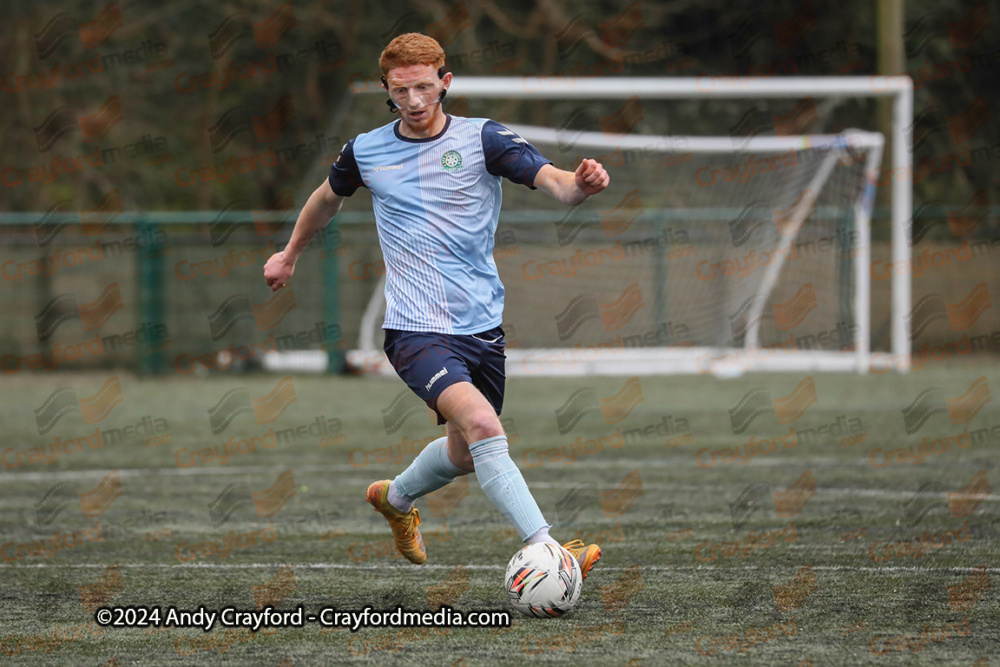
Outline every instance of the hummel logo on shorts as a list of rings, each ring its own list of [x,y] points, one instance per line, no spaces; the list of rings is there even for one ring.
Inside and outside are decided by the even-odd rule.
[[[443,376],[447,374],[447,368],[443,368],[432,376],[429,382],[425,385],[425,389],[429,391],[434,383]]]

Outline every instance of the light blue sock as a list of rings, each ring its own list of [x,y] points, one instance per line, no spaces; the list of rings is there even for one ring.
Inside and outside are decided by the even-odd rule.
[[[389,502],[400,511],[406,512],[411,508],[414,500],[445,486],[456,477],[465,473],[451,462],[447,447],[447,437],[443,437],[429,443],[411,463],[409,467],[395,478],[389,490]]]
[[[517,530],[523,542],[541,529],[549,528],[520,471],[509,455],[507,437],[502,435],[469,444],[469,449],[474,462],[476,475],[482,490],[494,506]]]

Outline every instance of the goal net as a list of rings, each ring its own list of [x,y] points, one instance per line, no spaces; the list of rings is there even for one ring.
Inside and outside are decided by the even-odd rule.
[[[573,373],[586,366],[588,372],[647,373],[736,373],[751,369],[852,370],[866,367],[869,341],[867,263],[873,183],[881,159],[882,137],[876,133],[853,133],[841,135],[749,140],[734,149],[733,138],[675,137],[632,139],[595,135],[579,137],[578,145],[598,151],[621,151],[622,164],[611,167],[618,187],[608,202],[595,198],[546,225],[510,223],[506,243],[496,255],[501,274],[515,276],[508,291],[508,319],[516,328],[518,347],[509,361],[524,373]],[[541,147],[558,142],[554,131],[517,125],[515,131]],[[517,243],[518,252],[511,257],[509,244]]]
[[[754,370],[867,372],[871,362],[871,218],[884,141],[882,134],[850,128],[858,116],[821,121],[820,115],[837,116],[828,101],[864,97],[865,89],[835,86],[836,81],[779,90],[772,81],[759,91],[720,91],[745,100],[716,136],[667,133],[653,100],[681,96],[675,79],[615,88],[608,81],[591,81],[563,93],[562,117],[537,125],[500,120],[563,169],[574,169],[582,156],[600,159],[612,174],[611,188],[576,207],[564,207],[541,193],[508,184],[493,254],[506,289],[507,370],[512,375],[712,373],[727,376]],[[376,281],[361,318],[356,348],[346,356],[352,368],[391,372],[381,351],[384,281]],[[452,91],[458,99],[447,112],[459,115],[491,115],[475,103],[498,97],[532,97],[531,88],[519,80],[483,79],[463,81],[458,77]],[[909,295],[899,284],[876,306],[891,311],[892,342],[883,352],[905,363],[906,353],[898,344],[900,305]],[[786,107],[768,106],[759,99],[789,99]],[[895,235],[887,244],[894,259],[899,257]],[[893,184],[893,209],[899,207],[899,185]],[[893,211],[893,234],[897,233],[899,211]],[[560,99],[559,91],[549,89],[544,97]],[[868,84],[869,98],[880,91]],[[511,112],[514,119],[532,115]],[[688,125],[705,126],[698,118]]]

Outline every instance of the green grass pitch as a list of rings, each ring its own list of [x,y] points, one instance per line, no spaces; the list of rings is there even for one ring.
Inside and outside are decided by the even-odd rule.
[[[264,631],[96,628],[93,610],[100,604],[253,609],[272,603],[279,609],[427,608],[436,601],[461,610],[510,610],[502,589],[503,570],[520,543],[489,505],[472,476],[419,503],[429,558],[425,566],[411,566],[389,548],[389,527],[363,500],[367,484],[399,473],[422,444],[440,434],[423,405],[395,379],[219,375],[198,379],[142,379],[125,374],[29,375],[6,379],[2,412],[0,646],[3,664],[478,665],[560,664],[673,665],[998,664],[1000,640],[1000,516],[995,493],[1000,427],[997,365],[931,366],[911,375],[750,375],[730,380],[701,377],[512,378],[503,415],[513,455],[559,540],[600,539],[604,556],[586,581],[576,611],[560,620],[518,618],[510,629],[325,629],[315,624]]]

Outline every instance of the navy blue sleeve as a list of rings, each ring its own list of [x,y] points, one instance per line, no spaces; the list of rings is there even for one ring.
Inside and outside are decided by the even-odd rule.
[[[482,131],[482,142],[487,170],[490,174],[502,176],[517,184],[523,184],[535,190],[534,180],[540,168],[551,161],[542,156],[535,147],[509,129],[489,119],[484,125]]]
[[[354,194],[358,187],[366,186],[363,181],[353,152],[354,138],[344,145],[338,158],[331,167],[329,177],[330,186],[334,193],[342,197],[348,197]]]

